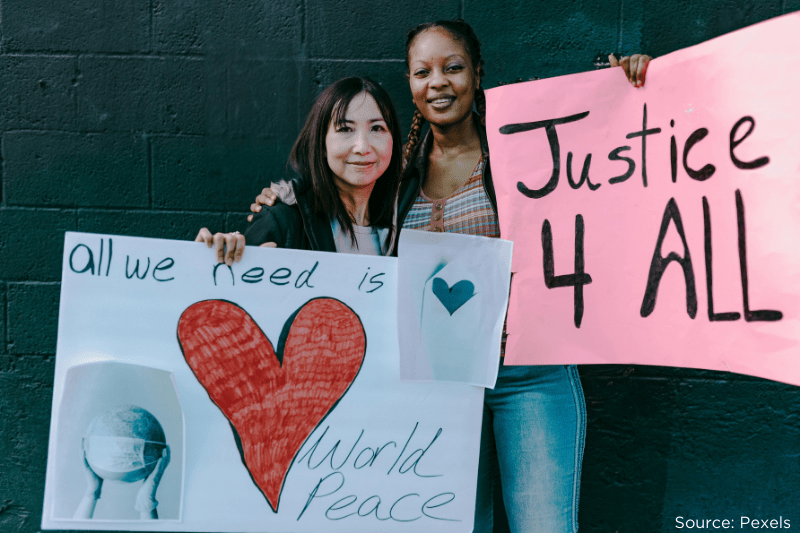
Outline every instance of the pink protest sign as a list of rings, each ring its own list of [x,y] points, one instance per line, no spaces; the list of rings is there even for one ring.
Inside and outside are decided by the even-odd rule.
[[[795,12],[651,61],[645,88],[633,89],[620,69],[608,69],[487,90],[487,128],[503,238],[514,241],[513,278],[508,320],[507,364],[634,363],[731,371],[799,385],[799,14]]]

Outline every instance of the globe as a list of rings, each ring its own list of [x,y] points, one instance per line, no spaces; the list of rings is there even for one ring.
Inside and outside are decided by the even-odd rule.
[[[87,429],[85,446],[87,462],[92,470],[102,479],[129,482],[134,482],[146,478],[152,471],[166,444],[164,432],[158,420],[147,410],[136,406],[123,406],[113,408],[95,417]]]

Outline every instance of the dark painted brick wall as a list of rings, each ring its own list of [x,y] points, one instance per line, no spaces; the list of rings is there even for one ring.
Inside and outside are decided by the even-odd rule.
[[[661,55],[800,8],[796,0],[679,0],[674,2],[541,0],[0,0],[0,425],[0,531],[34,531],[39,529],[50,413],[63,238],[67,229],[190,240],[202,224],[215,230],[242,228],[242,214],[259,188],[282,173],[285,158],[312,101],[319,91],[343,75],[364,74],[379,80],[393,96],[405,126],[414,112],[404,75],[404,31],[422,21],[463,16],[474,26],[483,45],[488,87],[520,78],[545,77],[589,70],[598,53],[612,51]],[[588,405],[589,421],[581,491],[580,529],[590,531],[673,531],[676,518],[786,518],[799,530],[799,388],[725,373],[641,366],[588,366],[580,368]],[[773,75],[747,65],[771,84]]]

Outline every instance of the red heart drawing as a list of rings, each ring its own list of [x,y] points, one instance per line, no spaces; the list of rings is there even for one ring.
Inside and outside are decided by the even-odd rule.
[[[255,321],[239,305],[221,300],[211,300],[195,303],[184,311],[178,323],[178,337],[185,359],[213,401],[229,420],[235,431],[243,460],[255,483],[276,513],[283,484],[295,456],[304,442],[350,387],[362,365],[366,344],[365,333],[358,315],[342,302],[331,298],[312,299],[290,316],[281,334],[277,353]]]

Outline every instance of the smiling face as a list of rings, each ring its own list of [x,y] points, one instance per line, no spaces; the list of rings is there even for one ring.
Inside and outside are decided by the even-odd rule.
[[[330,123],[325,142],[327,162],[334,175],[336,185],[341,192],[371,191],[376,181],[387,169],[391,160],[393,151],[393,138],[378,106],[373,98],[366,93],[361,93],[352,99],[341,122],[336,124],[336,118]]]
[[[480,86],[480,77],[472,65],[471,58],[462,42],[454,37],[449,31],[436,27],[425,31],[415,37],[408,50],[409,81],[414,103],[427,121],[436,126],[447,126],[459,123],[471,115],[475,92]]]

